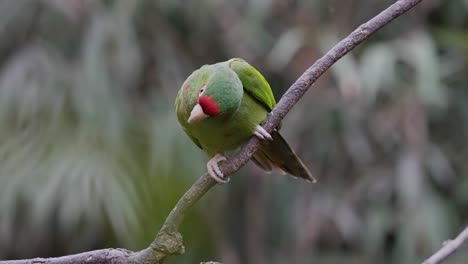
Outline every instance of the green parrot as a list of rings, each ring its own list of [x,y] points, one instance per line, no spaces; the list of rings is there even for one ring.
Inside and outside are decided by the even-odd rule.
[[[210,176],[218,183],[226,183],[226,179],[218,166],[218,162],[226,160],[224,153],[242,146],[253,134],[262,140],[261,145],[252,158],[255,163],[264,170],[269,172],[273,170],[314,182],[314,178],[282,136],[275,130],[270,134],[260,126],[274,106],[276,102],[269,84],[261,74],[253,67],[242,59],[235,58],[227,61],[209,65],[205,65],[191,74],[183,84],[179,91],[175,101],[175,109],[179,122],[186,133],[196,145],[205,151],[211,159],[207,163],[207,169]]]

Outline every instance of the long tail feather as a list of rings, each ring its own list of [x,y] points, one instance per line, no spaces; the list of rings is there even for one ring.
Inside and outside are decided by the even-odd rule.
[[[282,136],[276,130],[271,133],[273,140],[271,141],[262,141],[260,149],[253,155],[253,160],[258,166],[267,171],[276,170],[280,172],[285,172],[293,176],[301,178],[312,182],[316,182],[316,180],[312,175],[307,168]]]

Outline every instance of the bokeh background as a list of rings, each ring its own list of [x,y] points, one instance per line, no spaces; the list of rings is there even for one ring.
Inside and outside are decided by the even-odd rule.
[[[1,0],[0,5],[0,259],[55,256],[107,247],[122,247],[138,251],[148,245],[172,207],[194,180],[204,172],[206,157],[187,137],[177,123],[173,109],[175,96],[184,79],[197,67],[235,57],[244,58],[260,70],[270,82],[277,100],[301,73],[340,39],[395,1],[353,0],[243,0],[239,1],[129,0],[102,1],[82,0]],[[195,263],[214,259],[228,264],[247,263],[416,263],[428,256],[468,224],[468,0],[426,0],[418,7],[392,23],[332,67],[301,100],[283,121],[282,132],[320,182],[314,185],[277,174],[267,175],[250,164],[237,173],[228,184],[214,189],[199,202],[182,226],[187,254],[169,259],[167,263]],[[468,249],[465,245],[448,263],[466,263]]]

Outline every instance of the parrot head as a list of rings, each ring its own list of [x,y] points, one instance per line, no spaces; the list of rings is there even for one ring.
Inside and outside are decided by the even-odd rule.
[[[187,122],[192,124],[207,118],[220,116],[221,115],[228,115],[234,113],[239,107],[243,94],[243,87],[241,82],[235,73],[230,68],[219,65],[204,66],[207,67],[214,67],[208,70],[208,76],[198,89],[196,103],[191,112]]]

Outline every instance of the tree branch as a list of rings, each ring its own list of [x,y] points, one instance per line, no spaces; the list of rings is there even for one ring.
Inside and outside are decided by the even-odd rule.
[[[429,258],[422,263],[423,264],[436,264],[441,263],[448,257],[458,250],[468,239],[468,225],[455,239],[444,242],[444,244],[441,249],[440,249]]]
[[[204,173],[182,197],[170,213],[155,239],[148,248],[138,252],[134,252],[118,249],[105,249],[56,258],[20,260],[12,261],[0,261],[1,264],[46,263],[54,264],[91,263],[161,263],[168,256],[184,253],[182,237],[178,230],[179,226],[188,210],[207,192],[216,184],[208,175]],[[381,28],[422,1],[423,0],[399,0],[370,20],[360,26],[348,36],[336,45],[302,74],[298,80],[290,87],[267,118],[263,126],[269,133],[273,130],[318,78],[325,72],[337,61]],[[224,175],[231,175],[247,163],[258,148],[260,143],[256,137],[252,137],[235,156],[220,166]]]

